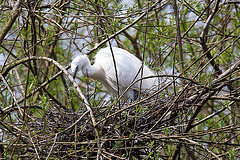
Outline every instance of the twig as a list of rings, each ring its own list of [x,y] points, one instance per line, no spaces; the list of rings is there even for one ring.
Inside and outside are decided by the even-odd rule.
[[[211,114],[212,115],[209,115],[206,117],[195,123],[191,125],[192,128],[208,120],[216,115],[217,115],[222,112],[226,109],[228,108],[225,107],[220,110],[216,112]]]
[[[197,145],[204,149],[211,154],[216,158],[219,160],[221,159],[214,153],[207,148],[201,144],[195,141],[191,140],[187,138],[179,138],[182,140],[186,141],[195,145]]]
[[[31,96],[44,87],[48,84],[52,82],[54,80],[60,75],[64,72],[62,70],[60,71],[52,77],[43,83],[37,88],[31,91],[26,97],[22,98],[19,100],[18,99],[18,103],[22,103],[25,99],[30,97]],[[2,110],[4,112],[8,112],[8,110],[9,110],[15,105],[13,104],[7,107]],[[71,66],[67,66],[66,69],[67,69]]]
[[[68,130],[77,124],[89,111],[85,111],[87,112],[84,112],[80,118],[71,125],[60,132],[55,135],[53,144],[49,152],[47,158],[46,156],[46,160],[48,159],[52,151],[55,144],[56,144],[56,140],[58,136],[59,135]]]
[[[0,44],[1,44],[3,40],[13,25],[20,13],[21,9],[20,10],[21,4],[22,4],[24,0],[20,0],[16,2],[16,7],[14,7],[13,12],[13,14],[10,19],[3,28],[1,32],[0,33]]]
[[[156,6],[157,6],[157,4],[162,0],[159,0],[155,2],[152,6],[148,8],[148,10],[143,13],[135,20],[130,24],[123,28],[118,31],[112,35],[111,35],[107,38],[102,41],[87,53],[87,55],[90,54],[96,50],[101,46],[108,41],[121,33],[129,28],[135,24],[141,19]]]
[[[216,79],[211,82],[211,86],[215,85],[220,82],[226,79],[227,75],[228,76],[235,71],[240,69],[240,60],[239,60],[236,62],[229,68],[224,72]]]
[[[6,74],[14,67],[22,63],[33,60],[45,60],[49,62],[54,64],[55,65],[60,69],[63,71],[63,72],[69,79],[73,84],[73,85],[76,89],[80,96],[83,100],[88,111],[89,111],[93,125],[94,129],[95,128],[97,139],[99,139],[98,134],[98,132],[95,127],[96,127],[96,123],[95,118],[93,114],[92,110],[87,100],[84,95],[81,91],[79,87],[67,70],[60,64],[54,60],[50,58],[46,57],[42,57],[30,56],[31,57],[24,58],[20,60],[19,60],[12,64],[6,67],[3,71],[1,75],[2,77],[3,80],[5,78],[2,75],[3,74],[5,73]],[[17,106],[21,109],[19,105]],[[17,100],[16,101],[17,103]]]
[[[209,16],[204,26],[200,36],[200,40],[201,40],[200,44],[202,45],[204,52],[206,52],[206,54],[211,64],[214,68],[216,70],[217,74],[221,74],[222,72],[219,67],[215,62],[213,59],[212,55],[211,54],[208,50],[208,48],[206,44],[206,37],[205,37],[207,34],[209,27],[211,21],[215,15],[217,13],[220,1],[221,0],[217,0],[213,13]]]
[[[37,155],[37,158],[40,160],[40,157],[35,144],[34,143],[32,138],[31,135],[29,128],[27,126],[28,134],[29,138],[31,143],[32,143],[34,150]]]
[[[1,78],[8,90],[12,96],[13,99],[18,108],[20,114],[23,118],[24,115],[22,110],[18,103],[18,102],[12,91],[12,90],[5,79],[3,75],[0,73]]]
[[[179,13],[177,4],[176,0],[173,0],[173,5],[175,17],[177,32],[176,36],[178,47],[179,45],[179,60],[180,68],[180,72],[183,73],[184,69],[183,55],[182,50],[182,40],[180,27],[179,20]]]

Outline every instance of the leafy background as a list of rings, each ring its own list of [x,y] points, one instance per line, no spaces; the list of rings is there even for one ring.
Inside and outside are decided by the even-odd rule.
[[[239,1],[201,0],[144,1],[140,0],[125,1],[119,0],[114,1],[106,0],[56,0],[21,0],[17,1],[1,0],[0,5],[1,28],[0,35],[0,63],[1,67],[0,108],[1,113],[0,128],[0,158],[5,159],[108,159],[234,159],[239,159],[239,75],[240,64],[239,55],[240,48],[239,39],[240,26]],[[138,101],[132,102],[109,95],[98,80],[77,76],[77,83],[80,88],[68,87],[72,77],[68,74],[70,61],[78,54],[87,54],[92,62],[97,51],[101,48],[109,45],[116,46],[127,50],[143,61],[153,70],[159,78],[159,85],[154,95],[143,95]]]

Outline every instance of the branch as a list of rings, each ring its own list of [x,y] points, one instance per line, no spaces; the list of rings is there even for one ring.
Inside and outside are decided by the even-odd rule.
[[[130,24],[116,32],[115,34],[109,36],[105,39],[102,41],[87,53],[87,55],[91,54],[93,52],[103,45],[105,43],[111,39],[118,35],[129,28],[135,24],[141,19],[156,6],[157,6],[157,4],[162,0],[159,0],[157,1],[147,10],[143,13],[135,20]]]
[[[209,115],[206,117],[195,123],[191,125],[192,127],[192,128],[210,119],[216,115],[220,114],[222,112],[226,109],[228,108],[225,107],[219,110],[220,111],[215,112],[210,115]]]
[[[60,75],[64,72],[62,70],[60,71],[52,77],[51,78],[47,80],[43,83],[37,88],[33,90],[25,97],[19,100],[18,99],[18,103],[22,103],[23,101],[31,96],[37,92],[48,84],[52,82],[54,80]],[[15,105],[13,104],[7,107],[2,110],[3,112],[7,112]],[[67,66],[66,69],[67,69],[71,66]]]
[[[228,76],[232,73],[240,69],[240,60],[239,60],[224,72],[220,75],[219,76],[218,78],[213,80],[210,85],[211,86],[213,86],[222,81],[226,79],[227,77]]]
[[[180,72],[183,73],[184,67],[183,59],[182,46],[182,42],[181,33],[179,21],[179,13],[177,4],[176,0],[174,0],[173,3],[173,5],[175,17],[177,31],[176,40],[177,38],[177,43],[179,47],[179,60],[180,68]]]
[[[136,52],[135,53],[138,59],[139,58],[141,61],[142,59],[139,51],[137,39],[138,37],[138,30],[135,35],[137,36],[133,37],[127,33],[126,29],[124,32],[123,30],[124,35],[130,40],[132,44],[134,49],[135,49]]]
[[[87,100],[81,91],[77,84],[74,80],[73,78],[65,68],[60,64],[54,60],[50,58],[46,57],[42,57],[30,56],[14,62],[9,65],[3,70],[1,75],[3,76],[1,77],[5,77],[10,70],[18,65],[28,61],[35,60],[45,60],[49,62],[54,64],[55,65],[60,69],[63,71],[63,72],[69,79],[73,84],[80,96],[83,100],[86,106],[87,110],[89,110],[94,127],[95,127],[96,124],[94,116],[92,111]]]
[[[19,60],[12,64],[6,67],[3,71],[4,74],[8,73],[5,71],[10,71],[13,67],[18,65],[27,61],[36,60],[45,60],[56,65],[59,69],[63,71],[63,72],[69,79],[73,84],[74,87],[77,91],[80,96],[83,100],[86,107],[90,114],[91,119],[94,129],[96,135],[97,143],[97,144],[100,148],[100,143],[99,136],[98,132],[96,128],[96,123],[94,115],[92,110],[86,98],[82,92],[81,91],[79,87],[67,70],[60,64],[56,61],[50,58],[46,57],[42,57],[30,56],[31,57],[24,58],[20,60]],[[2,78],[3,80],[4,78],[1,74]],[[21,109],[20,106],[19,108]]]
[[[24,116],[23,111],[18,103],[18,102],[12,91],[12,90],[6,80],[2,74],[0,74],[0,76],[5,85],[10,93],[13,99],[19,110],[20,115],[23,117]]]
[[[211,64],[215,70],[217,74],[221,74],[222,72],[219,67],[212,58],[213,58],[206,44],[206,37],[209,27],[211,21],[217,12],[219,7],[220,0],[217,0],[213,13],[209,16],[204,26],[200,36],[200,44],[202,45],[204,53],[205,51],[207,56],[207,57],[210,61]]]
[[[188,142],[194,145],[196,145],[204,149],[209,153],[215,157],[216,159],[220,160],[220,158],[214,153],[206,147],[203,145],[195,141],[191,140],[187,138],[180,138],[180,140],[183,140]]]
[[[23,1],[24,0],[21,0],[16,2],[17,3],[16,6],[13,11],[13,14],[10,19],[6,24],[0,33],[0,44],[1,44],[3,40],[9,31],[19,15],[21,10],[20,8]]]

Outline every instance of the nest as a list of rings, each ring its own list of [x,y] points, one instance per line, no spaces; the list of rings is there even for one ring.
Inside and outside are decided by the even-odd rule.
[[[234,141],[230,143],[238,131],[237,124],[225,126],[217,125],[218,121],[206,126],[210,127],[215,126],[210,130],[204,128],[207,123],[211,122],[215,115],[221,116],[221,114],[228,115],[226,111],[226,107],[212,113],[202,119],[198,119],[197,115],[199,115],[205,103],[213,98],[222,89],[224,85],[216,85],[215,90],[199,86],[190,87],[182,91],[176,93],[170,94],[165,90],[164,94],[160,92],[151,97],[151,95],[142,95],[141,99],[131,102],[122,100],[118,101],[111,101],[105,102],[104,98],[100,100],[93,100],[89,97],[91,112],[87,109],[86,105],[78,98],[79,110],[75,112],[65,108],[61,108],[54,103],[51,103],[51,107],[47,109],[37,109],[46,112],[38,117],[34,116],[36,112],[23,121],[25,123],[17,124],[19,128],[27,128],[12,133],[15,137],[19,137],[20,141],[10,145],[7,149],[8,151],[13,150],[17,153],[19,158],[28,159],[105,159],[151,159],[157,158],[164,159],[175,158],[178,152],[179,147],[183,146],[187,151],[190,157],[203,159],[207,156],[215,156],[217,155],[207,148],[213,147],[218,149],[236,147],[237,143]],[[216,137],[211,141],[205,138]],[[222,139],[228,143],[221,143]],[[199,142],[205,142],[204,146]],[[225,134],[222,134],[223,129]],[[223,156],[219,153],[218,156]]]
[[[169,111],[168,104],[170,99],[174,99],[173,97],[164,99],[157,98],[157,99],[149,101],[144,101],[143,103],[134,105],[124,102],[120,102],[111,108],[105,107],[109,105],[103,105],[99,108],[93,109],[95,117],[100,123],[94,128],[92,122],[91,117],[85,109],[75,112],[68,110],[59,109],[55,107],[48,109],[42,118],[36,118],[35,121],[29,122],[28,127],[29,125],[31,131],[34,131],[33,140],[39,151],[38,154],[44,156],[40,158],[48,158],[73,159],[77,157],[80,158],[84,158],[93,159],[97,157],[99,153],[108,155],[107,158],[117,158],[133,156],[139,158],[143,158],[148,156],[152,149],[148,148],[151,141],[151,137],[146,135],[150,133],[164,134],[164,130],[165,126],[176,123],[173,121],[177,118],[177,113],[184,110],[184,107],[179,105],[174,105]],[[32,155],[35,155],[33,148],[32,150]],[[29,149],[24,151],[29,154]],[[25,153],[20,156],[24,157]],[[121,108],[118,107],[119,104]]]

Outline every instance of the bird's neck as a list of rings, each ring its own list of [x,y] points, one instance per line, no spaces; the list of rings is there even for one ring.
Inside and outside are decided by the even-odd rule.
[[[91,67],[92,67],[90,63],[90,61],[87,61],[85,65],[83,66],[82,70],[82,74],[87,77],[89,76],[90,73],[91,75],[91,69],[92,71]]]
[[[84,66],[82,70],[82,74],[87,77],[94,78],[99,78],[98,74],[99,75],[100,74],[99,70],[97,70],[95,65],[91,65],[90,62],[88,63]]]

